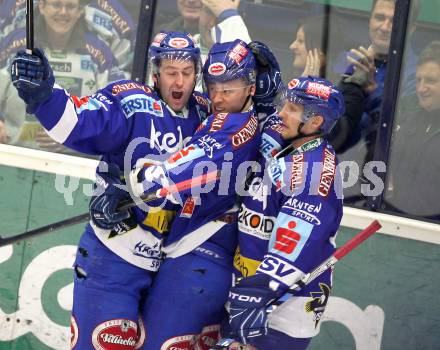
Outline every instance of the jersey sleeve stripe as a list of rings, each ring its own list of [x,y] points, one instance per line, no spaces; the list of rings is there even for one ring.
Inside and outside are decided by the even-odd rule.
[[[51,129],[47,131],[50,137],[56,141],[60,143],[64,143],[71,133],[75,127],[78,122],[78,117],[76,113],[74,103],[69,99],[67,99],[65,108],[63,113],[61,117]]]

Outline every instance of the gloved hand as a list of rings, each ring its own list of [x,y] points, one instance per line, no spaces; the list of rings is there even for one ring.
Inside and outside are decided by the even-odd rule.
[[[274,290],[268,286],[271,281],[271,277],[262,273],[257,274],[242,279],[238,284],[231,288],[229,295],[229,338],[233,338],[244,344],[248,344],[249,338],[266,335],[268,331],[267,309],[269,304],[279,298],[285,292],[285,288],[281,288]]]
[[[94,192],[89,205],[89,209],[93,223],[100,228],[109,230],[111,229],[123,220],[129,218],[130,214],[128,210],[120,212],[115,209],[122,200],[129,198],[129,193],[122,188],[121,189],[122,181],[120,180],[121,172],[119,168],[116,164],[108,164],[108,172],[97,170]]]
[[[13,59],[10,68],[12,84],[17,88],[19,97],[23,99],[27,106],[27,112],[31,114],[35,112],[39,104],[47,100],[52,93],[55,80],[54,78],[52,69],[44,53],[40,48],[34,49],[32,54],[27,53],[23,50],[19,50]]]
[[[263,113],[267,115],[273,114],[276,110],[274,101],[276,96],[283,86],[281,75],[280,67],[274,55],[268,46],[258,41],[253,41],[248,44],[256,59],[257,65],[256,90],[253,100],[258,114]]]

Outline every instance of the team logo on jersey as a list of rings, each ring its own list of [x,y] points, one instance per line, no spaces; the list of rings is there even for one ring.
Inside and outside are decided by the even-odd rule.
[[[92,336],[92,342],[96,350],[127,349],[133,349],[137,342],[137,326],[135,322],[127,319],[115,319],[113,320],[106,321],[98,325],[94,330]]]
[[[190,350],[194,349],[194,346],[197,340],[197,336],[194,334],[188,334],[190,335],[186,335],[174,337],[164,342],[161,347],[160,350]]]
[[[295,79],[291,80],[288,84],[288,89],[293,89],[297,87],[299,85],[300,81],[298,79]]]
[[[318,194],[323,197],[328,196],[335,174],[336,170],[336,161],[335,156],[328,148],[324,148],[324,158],[322,170],[318,190]]]
[[[239,131],[232,135],[232,144],[234,149],[241,147],[241,146],[249,141],[255,136],[258,129],[258,119],[253,115],[252,115],[246,124]]]
[[[72,314],[71,319],[71,323],[70,327],[71,331],[71,340],[70,347],[72,350],[75,346],[78,340],[79,335],[78,332],[78,327],[75,319]]]
[[[265,216],[248,208],[243,204],[240,208],[238,216],[238,222],[240,231],[264,240],[269,240],[273,229],[275,224],[276,218],[271,216]]]
[[[183,38],[173,38],[169,41],[169,45],[174,48],[179,49],[185,48],[189,46],[189,43],[187,39]]]
[[[220,62],[216,62],[218,63],[212,63],[208,68],[208,73],[214,76],[218,76],[224,74],[226,70],[226,66],[222,63]]]
[[[308,87],[307,85],[306,93],[312,95],[319,97],[325,100],[328,100],[330,96],[331,92],[331,88],[328,86],[315,82],[308,82]]]
[[[244,43],[238,43],[229,53],[228,55],[229,57],[230,58],[238,64],[248,55],[248,49],[242,44]]]
[[[136,94],[134,95],[128,96],[121,100],[121,106],[124,113],[127,119],[131,117],[134,113],[139,112],[144,112],[152,114],[158,117],[163,117],[163,112],[162,107],[160,102],[152,98],[152,97],[141,94]]]
[[[326,306],[328,301],[331,289],[327,284],[323,283],[318,283],[321,290],[320,292],[310,292],[312,299],[305,304],[305,311],[308,313],[313,312],[314,314],[313,320],[315,321],[315,330],[322,317]]]

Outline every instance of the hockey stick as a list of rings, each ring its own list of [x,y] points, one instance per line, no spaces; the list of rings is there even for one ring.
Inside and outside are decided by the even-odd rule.
[[[26,52],[31,55],[34,48],[34,26],[33,5],[33,0],[26,0]]]
[[[337,262],[343,258],[376,232],[382,227],[379,222],[375,220],[363,230],[357,234],[335,251],[336,252],[319,265],[290,287],[288,293],[293,293],[303,288],[327,270],[333,267]],[[235,339],[224,338],[219,340],[215,347],[209,350],[227,350],[232,343],[237,342]]]
[[[163,198],[170,194],[173,194],[213,182],[220,178],[220,171],[213,171],[208,173],[177,183],[168,187],[161,188],[160,190],[145,194],[139,197],[141,202],[148,202],[159,198]],[[29,239],[44,234],[48,233],[86,221],[90,218],[89,212],[67,219],[60,221],[7,238],[2,238],[0,235],[0,247],[8,245],[25,239]],[[123,211],[138,205],[131,198],[121,202],[116,210]]]

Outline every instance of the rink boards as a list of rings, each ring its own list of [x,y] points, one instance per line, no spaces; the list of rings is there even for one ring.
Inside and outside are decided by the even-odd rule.
[[[440,261],[440,245],[428,241],[419,241],[386,234],[377,234],[351,255],[337,265],[334,278],[334,291],[328,302],[326,314],[320,325],[321,333],[313,342],[310,349],[355,349],[364,350],[387,349],[438,349],[438,330],[440,326],[440,283],[438,268]],[[16,349],[21,350],[68,349],[70,341],[70,312],[72,301],[72,266],[77,242],[82,230],[82,224],[0,249],[0,350]],[[9,236],[87,211],[91,181],[12,167],[0,166],[0,208],[1,236]],[[358,229],[343,227],[340,231],[337,240],[339,244],[349,239]],[[343,222],[353,223],[352,219]]]

